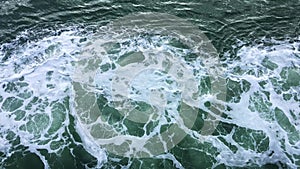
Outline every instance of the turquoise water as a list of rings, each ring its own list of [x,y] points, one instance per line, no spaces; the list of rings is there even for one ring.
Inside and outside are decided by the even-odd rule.
[[[153,168],[300,168],[300,59],[299,22],[300,1],[248,1],[244,0],[204,1],[124,1],[102,0],[87,1],[81,0],[44,1],[32,0],[1,0],[0,6],[0,168]]]

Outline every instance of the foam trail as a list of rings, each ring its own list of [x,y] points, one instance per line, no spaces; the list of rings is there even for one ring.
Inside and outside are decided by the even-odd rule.
[[[79,55],[80,60],[76,66],[73,78],[74,82],[75,102],[76,111],[81,127],[87,130],[87,136],[99,145],[106,148],[110,153],[126,157],[143,158],[156,156],[166,152],[178,144],[190,130],[197,116],[197,110],[201,105],[198,88],[201,75],[212,73],[211,77],[212,85],[211,95],[225,95],[221,87],[218,77],[220,73],[217,54],[215,49],[204,34],[193,25],[180,18],[171,15],[159,13],[140,13],[126,16],[113,22],[105,27],[85,48]],[[132,135],[134,129],[130,129],[135,123],[142,126],[144,134]],[[205,123],[206,134],[213,133],[212,124],[217,124],[219,120]],[[162,133],[160,131],[163,125],[170,125],[169,129]],[[147,126],[156,123],[151,132],[147,131]],[[167,139],[171,136],[175,139]],[[97,101],[100,100],[101,106]]]
[[[231,118],[220,120],[225,122],[237,125],[237,126],[253,130],[263,133],[264,137],[269,140],[268,147],[268,151],[262,154],[254,151],[245,149],[234,137],[235,131],[224,137],[229,143],[238,147],[236,154],[226,149],[216,141],[215,145],[225,152],[219,155],[219,160],[229,166],[246,166],[245,162],[250,160],[255,161],[255,164],[262,165],[269,163],[276,163],[280,162],[292,168],[299,168],[299,163],[297,161],[300,150],[299,147],[300,140],[299,111],[300,76],[299,43],[291,43],[284,41],[279,41],[269,40],[274,44],[271,46],[264,46],[263,44],[254,46],[243,46],[238,50],[237,55],[240,59],[231,60],[229,59],[224,62],[228,67],[228,78],[241,86],[240,97],[234,99],[228,104],[231,110],[226,113]],[[244,159],[240,161],[242,155]]]
[[[27,151],[36,154],[44,164],[44,168],[50,168],[47,157],[39,150],[45,150],[49,153],[59,154],[68,143],[64,136],[70,123],[69,114],[69,104],[71,85],[71,80],[69,76],[73,70],[72,62],[77,59],[72,56],[78,51],[83,39],[79,32],[72,29],[64,31],[58,35],[45,37],[36,41],[30,42],[24,45],[16,46],[17,42],[2,44],[1,49],[14,48],[13,52],[9,53],[5,50],[1,50],[0,55],[1,60],[0,65],[1,74],[0,87],[0,137],[0,151],[6,154],[1,160],[3,163],[15,152],[19,151],[18,147],[22,146],[27,147]],[[98,147],[97,152],[102,154],[103,158],[98,158],[100,165],[105,158],[105,153]],[[83,146],[88,146],[86,142],[74,144],[83,144]]]

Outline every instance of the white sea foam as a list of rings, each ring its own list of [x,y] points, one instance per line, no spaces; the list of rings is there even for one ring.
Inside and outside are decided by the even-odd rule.
[[[175,146],[190,132],[197,115],[197,108],[204,106],[199,93],[199,83],[201,75],[213,73],[210,77],[213,83],[210,95],[225,94],[224,87],[217,88],[221,83],[216,77],[220,76],[218,60],[215,49],[204,34],[193,25],[180,18],[171,15],[158,13],[142,13],[126,16],[108,25],[102,34],[102,31],[88,43],[83,52],[78,55],[82,59],[78,62],[73,78],[74,82],[75,102],[76,111],[81,127],[87,131],[86,135],[99,145],[105,147],[109,152],[120,156],[137,158],[154,157],[166,152]],[[139,135],[128,134],[133,132],[129,122],[143,124],[144,135]],[[112,123],[114,117],[113,113],[104,116],[106,109],[115,111],[121,116],[116,122]],[[205,123],[206,133],[213,132],[218,120],[213,123]],[[96,104],[97,95],[106,99],[103,108]],[[149,132],[146,126],[154,122],[158,124]],[[169,129],[161,133],[161,128],[165,125],[170,125]],[[194,58],[187,56],[195,54]],[[209,111],[213,114],[217,112]]]
[[[58,35],[46,37],[37,41],[29,42],[23,46],[19,46],[5,59],[3,59],[6,52],[2,50],[0,58],[3,58],[0,68],[1,72],[0,105],[0,122],[1,126],[0,135],[0,142],[1,144],[0,151],[9,156],[15,151],[12,140],[8,138],[6,133],[11,132],[15,134],[14,138],[20,138],[20,145],[27,147],[29,152],[37,154],[47,169],[49,167],[47,160],[39,151],[41,149],[46,149],[48,153],[58,153],[63,147],[55,147],[55,142],[62,142],[65,140],[63,136],[69,124],[69,118],[68,105],[64,103],[70,96],[71,91],[71,82],[70,75],[73,70],[72,62],[77,59],[72,56],[80,49],[80,41],[83,37],[79,36],[77,31],[65,31]],[[105,152],[98,147],[97,154],[91,151],[95,158],[98,154],[102,154],[103,158],[99,158],[99,167],[105,159]],[[87,141],[83,141],[83,145],[87,150],[91,150]],[[14,102],[9,103],[9,98],[17,98]],[[11,44],[4,44],[3,45],[8,46]]]
[[[300,152],[300,145],[299,102],[294,97],[300,98],[300,85],[286,85],[295,82],[300,79],[286,80],[290,77],[284,77],[285,70],[292,70],[291,75],[296,77],[294,71],[300,75],[299,42],[291,43],[285,41],[272,41],[273,45],[266,46],[262,45],[243,46],[238,50],[237,55],[240,59],[227,60],[223,62],[227,67],[226,73],[227,78],[240,84],[244,81],[248,82],[250,87],[239,93],[240,97],[239,102],[229,101],[225,104],[231,108],[224,112],[228,117],[215,116],[222,122],[229,123],[236,126],[229,134],[217,136],[205,136],[205,142],[211,143],[220,153],[215,157],[217,163],[235,167],[246,167],[250,164],[255,164],[259,166],[269,163],[284,163],[291,168],[298,168],[295,161]],[[3,60],[0,64],[0,129],[0,151],[10,156],[14,148],[12,140],[7,137],[8,130],[20,137],[20,144],[29,147],[30,151],[36,153],[48,168],[47,160],[39,153],[37,149],[45,149],[49,152],[58,152],[62,147],[52,149],[51,142],[40,144],[36,144],[57,137],[55,140],[63,139],[62,134],[69,123],[68,111],[59,111],[53,116],[51,103],[60,105],[67,96],[75,103],[72,80],[77,82],[73,75],[79,72],[74,69],[74,63],[82,60],[82,56],[78,55],[89,42],[93,42],[92,38],[84,42],[79,42],[83,37],[76,32],[70,30],[56,36],[46,37],[35,42],[31,42],[17,49],[7,59],[3,59],[6,51],[1,51],[0,56]],[[178,106],[181,96],[171,94],[177,90],[181,90],[182,83],[176,81],[171,77],[161,72],[146,70],[136,77],[131,83],[136,89],[127,90],[129,98],[139,101],[156,103],[154,105],[158,106],[159,101],[170,101],[170,109]],[[119,140],[96,139],[89,135],[89,131],[80,120],[74,103],[70,103],[70,112],[76,119],[76,129],[82,140],[82,144],[86,150],[99,160],[97,167],[101,167],[107,160],[107,153],[102,149],[101,144],[114,142],[116,144],[126,140],[132,140],[135,144],[125,154],[133,153],[133,147],[140,148],[140,140],[128,135],[119,135],[115,137]],[[167,43],[170,39],[154,35],[151,40],[152,44],[142,37],[136,39],[136,43],[129,38],[124,40],[129,42],[129,47],[123,46],[119,52],[120,56],[132,51],[140,50],[146,53],[148,49],[155,50],[159,56],[160,51],[166,51],[177,57],[181,57],[188,53],[187,49],[180,50]],[[111,106],[113,101],[111,83],[109,79],[115,75],[113,70],[105,71],[101,70],[97,67],[97,72],[91,76],[99,77],[94,86],[89,86],[95,94],[104,94],[107,98],[107,104]],[[198,74],[194,78],[198,80],[207,73],[200,60],[185,65],[188,71],[197,70]],[[244,144],[253,144],[256,148],[261,143],[253,141],[257,135],[262,135],[261,142],[264,138],[269,140],[267,150],[259,152],[255,149],[247,148]],[[21,118],[22,114],[10,109],[19,104],[15,101],[13,106],[5,106],[5,100],[11,97],[16,97],[24,102],[16,109],[25,111],[25,115]],[[249,129],[249,133],[244,132],[245,138],[248,134],[253,139],[251,143],[247,142],[249,138],[240,142],[235,135],[239,128]],[[198,142],[203,141],[201,133],[182,126],[185,133]],[[155,158],[172,160],[177,168],[182,168],[180,161],[171,154],[162,154],[155,157]],[[155,100],[147,98],[152,92],[144,89],[153,89],[164,95],[165,100]],[[110,58],[110,54],[101,57],[101,61],[96,66],[115,63],[118,58]],[[56,120],[55,116],[59,116],[64,119],[58,122],[63,125],[49,135],[49,130]],[[182,122],[178,113],[170,111],[171,120]],[[209,95],[202,95],[200,100],[213,102],[215,96]],[[40,98],[39,103],[26,108],[35,97]],[[219,138],[220,137],[237,148],[235,152]],[[35,122],[34,117],[44,119],[45,125]],[[160,132],[160,127],[156,127],[148,138]],[[158,126],[171,121],[161,118]],[[6,88],[9,84],[17,84],[11,90]],[[172,85],[166,85],[166,80],[175,81]],[[36,124],[36,128],[30,128],[31,120]],[[125,130],[112,129],[112,132],[121,132]],[[182,59],[174,64],[180,63],[188,63]],[[142,82],[143,76],[147,76],[146,83]],[[101,44],[109,42],[100,38]],[[209,111],[202,105],[198,105],[201,109]],[[25,83],[29,86],[23,86],[17,82]],[[88,50],[85,54],[95,54]],[[81,79],[84,83],[90,79]],[[164,143],[164,150],[169,149]],[[21,128],[27,123],[27,128]],[[101,46],[96,46],[100,51]],[[100,117],[97,122],[102,122]],[[96,53],[97,57],[102,53]],[[95,91],[93,87],[99,87]],[[164,92],[158,89],[163,88]],[[117,64],[116,69],[120,68]]]
[[[299,155],[300,130],[299,125],[299,114],[300,106],[299,102],[292,97],[288,100],[283,98],[285,93],[299,98],[300,86],[298,82],[300,76],[299,42],[291,43],[284,41],[279,41],[269,40],[275,44],[271,46],[258,45],[252,46],[243,46],[238,50],[237,55],[240,59],[236,59],[232,62],[230,58],[224,62],[228,68],[227,74],[229,78],[240,83],[244,80],[250,83],[250,88],[242,93],[240,101],[237,103],[230,102],[228,105],[232,110],[225,112],[232,119],[223,119],[222,121],[258,131],[262,131],[269,140],[269,154],[256,152],[250,149],[246,149],[235,141],[230,134],[225,137],[229,143],[238,147],[238,151],[234,153],[218,142],[214,142],[215,146],[220,148],[222,153],[217,156],[219,160],[229,166],[245,166],[247,162],[252,161],[256,164],[261,165],[268,163],[275,163],[280,161],[291,168],[298,168],[295,162],[298,158],[293,155]],[[288,83],[292,83],[290,77],[283,77],[284,70],[292,70],[295,74],[288,74],[295,76],[296,79],[292,79],[297,85],[286,86],[286,90],[282,88]],[[295,75],[297,72],[298,76]],[[263,109],[265,107],[268,109]]]

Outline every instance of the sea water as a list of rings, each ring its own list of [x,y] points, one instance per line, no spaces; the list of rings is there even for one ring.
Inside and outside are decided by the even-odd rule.
[[[177,1],[132,3],[128,2],[106,1],[39,2],[31,1],[5,1],[1,3],[1,15],[0,78],[0,154],[1,168],[299,168],[300,164],[300,65],[300,46],[297,19],[287,13],[297,12],[297,6],[288,3],[235,1],[214,2],[181,2]]]

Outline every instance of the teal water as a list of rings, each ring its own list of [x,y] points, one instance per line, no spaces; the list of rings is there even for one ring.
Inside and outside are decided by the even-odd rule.
[[[255,1],[239,0],[209,1],[129,1],[95,0],[91,1],[77,0],[46,1],[32,0],[0,0],[0,168],[156,168],[300,168],[300,56],[299,26],[300,1]]]

